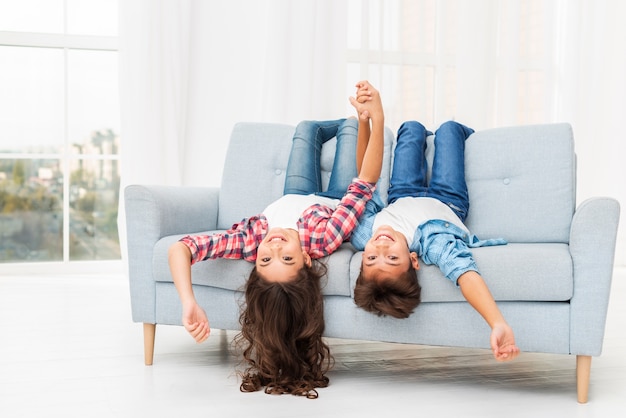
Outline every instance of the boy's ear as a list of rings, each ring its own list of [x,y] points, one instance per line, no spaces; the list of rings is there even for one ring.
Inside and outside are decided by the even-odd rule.
[[[419,270],[419,262],[418,257],[416,252],[411,252],[410,255],[411,263],[413,266],[415,270]]]
[[[303,254],[304,264],[308,267],[310,268],[312,265],[312,260],[309,254],[307,253],[303,250],[302,252]]]

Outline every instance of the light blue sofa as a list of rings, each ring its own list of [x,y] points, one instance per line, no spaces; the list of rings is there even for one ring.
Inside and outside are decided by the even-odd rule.
[[[474,253],[479,267],[501,310],[516,333],[516,341],[522,351],[577,355],[578,402],[587,402],[591,357],[601,355],[613,267],[616,235],[619,218],[619,202],[609,197],[592,198],[576,205],[576,162],[572,129],[567,123],[490,129],[474,133],[466,143],[466,171],[471,203],[467,226],[480,238],[506,238],[508,245],[475,249]],[[167,187],[156,185],[131,185],[125,188],[130,289],[133,321],[144,323],[145,364],[152,365],[156,324],[181,325],[181,306],[168,269],[167,252],[169,245],[185,234],[227,229],[242,218],[261,212],[265,206],[281,195],[294,127],[280,124],[238,123],[233,129],[225,162],[221,187]],[[326,336],[343,338],[443,346],[488,348],[489,328],[479,315],[465,302],[459,290],[443,277],[436,267],[423,265],[419,272],[423,302],[409,318],[402,320],[374,315],[357,308],[352,297],[361,257],[348,243],[325,260],[329,268],[325,294]],[[195,294],[208,315],[212,328],[237,330],[242,287],[252,265],[241,260],[211,260],[194,265],[192,269]],[[384,166],[378,189],[385,201],[390,173],[394,134],[387,128]],[[331,170],[335,139],[324,145],[322,166],[326,174]],[[432,136],[428,148],[428,158],[432,161]]]

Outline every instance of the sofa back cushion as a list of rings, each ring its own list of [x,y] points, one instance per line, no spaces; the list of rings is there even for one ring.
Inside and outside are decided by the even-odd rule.
[[[237,123],[232,131],[224,165],[219,201],[218,229],[228,229],[235,223],[244,218],[260,213],[270,203],[282,195],[291,141],[294,131],[294,126],[277,124],[247,123]]]
[[[232,131],[224,165],[219,201],[218,229],[227,229],[242,219],[262,212],[266,206],[283,195],[285,177],[295,126],[271,123],[240,122],[235,125]],[[384,158],[382,173],[377,187],[382,199],[386,201],[391,165],[391,155],[394,139],[393,132],[386,128]],[[321,159],[322,177],[323,187],[327,187],[333,164],[336,141],[334,137],[323,145]]]
[[[571,125],[563,123],[499,128],[475,132],[466,142],[466,172],[470,201],[470,209],[466,223],[469,229],[480,238],[504,238],[510,242],[568,243],[570,226],[576,203],[575,187],[576,163]]]

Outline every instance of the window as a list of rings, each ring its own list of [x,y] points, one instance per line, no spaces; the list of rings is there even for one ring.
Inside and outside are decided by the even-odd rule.
[[[121,260],[117,226],[120,170],[118,152],[120,144],[117,68],[117,2],[108,0],[0,0],[0,61],[4,74],[0,81],[0,193],[0,264],[11,264],[112,260]]]
[[[494,2],[478,5],[461,0],[349,0],[347,30],[348,35],[347,68],[347,80],[370,79],[383,93],[387,126],[397,129],[404,120],[417,120],[434,129],[443,121],[456,118],[461,108],[466,112],[472,107],[478,116],[476,128],[481,129],[500,125],[540,123],[550,119],[551,97],[552,50],[550,46],[554,36],[552,2],[533,0],[514,2]]]

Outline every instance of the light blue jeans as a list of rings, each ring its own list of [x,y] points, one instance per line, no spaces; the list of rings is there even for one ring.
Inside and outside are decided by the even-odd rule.
[[[285,179],[284,194],[317,194],[323,196],[340,199],[344,196],[352,179],[358,175],[356,167],[356,150],[358,126],[358,122],[355,118],[324,121],[302,121],[297,125],[294,135]],[[337,142],[332,171],[327,190],[322,193],[321,164],[321,157],[322,145],[334,137],[337,137]]]
[[[431,197],[439,200],[450,207],[459,217],[461,221],[465,221],[469,208],[469,198],[465,175],[465,141],[475,130],[453,121],[448,121],[441,125],[435,133],[435,149],[431,174],[430,184],[427,183],[426,137],[433,134],[417,121],[407,121],[402,124],[398,131],[397,142],[394,153],[394,160],[388,196],[390,204],[399,198],[408,196],[417,197]]]

